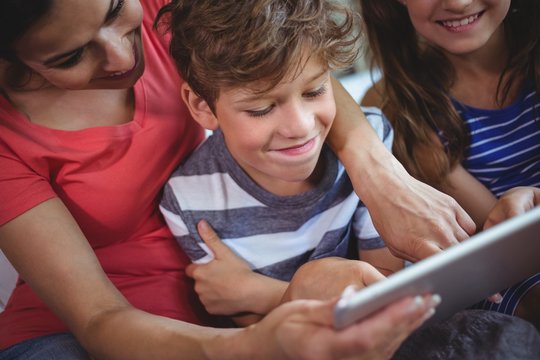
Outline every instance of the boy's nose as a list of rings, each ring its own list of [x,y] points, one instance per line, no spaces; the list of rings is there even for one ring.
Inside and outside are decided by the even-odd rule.
[[[281,134],[288,138],[303,138],[309,135],[313,127],[314,121],[314,114],[304,107],[298,104],[299,105],[291,105],[286,113],[286,116],[282,119],[281,128]]]

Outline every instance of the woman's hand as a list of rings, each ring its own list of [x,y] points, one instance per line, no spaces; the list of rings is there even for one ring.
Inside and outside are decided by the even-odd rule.
[[[198,225],[198,230],[201,237],[214,254],[214,259],[206,264],[191,264],[186,269],[186,274],[195,280],[195,289],[207,311],[213,314],[226,315],[232,315],[246,312],[264,315],[278,305],[287,285],[287,283],[267,277],[252,271],[248,264],[231,251],[221,240],[206,221],[202,220]]]
[[[405,339],[428,318],[432,315],[439,300],[430,296],[406,298],[391,305],[363,320],[342,330],[335,330],[332,325],[335,301],[297,300],[280,306],[269,314],[260,322],[236,334],[236,340],[244,349],[248,348],[246,358],[269,359],[307,359],[311,360],[346,359],[389,359]],[[233,346],[230,341],[235,341],[229,338],[228,346]]]
[[[540,188],[534,187],[516,187],[505,192],[499,199],[495,205],[491,210],[484,225],[484,230],[489,228],[503,221],[532,209],[536,206],[540,205]]]
[[[356,192],[368,208],[375,226],[391,251],[395,256],[412,261],[418,261],[459,242],[474,234],[476,227],[469,215],[462,209],[454,199],[413,178],[382,143],[357,104],[338,81],[333,79],[332,83],[338,111],[327,141],[346,168]]]

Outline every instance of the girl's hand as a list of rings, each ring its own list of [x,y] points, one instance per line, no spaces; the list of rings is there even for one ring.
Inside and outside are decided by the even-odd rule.
[[[489,228],[503,221],[532,209],[536,206],[540,205],[540,188],[534,187],[516,187],[505,192],[499,199],[495,205],[491,210],[484,225],[484,230]]]
[[[214,259],[206,264],[192,264],[187,267],[186,274],[195,280],[195,289],[201,301],[209,313],[223,315],[231,315],[248,312],[248,313],[265,314],[275,307],[279,302],[287,284],[283,282],[253,272],[248,264],[231,251],[221,240],[206,221],[202,220],[198,225],[198,230],[201,237],[214,254]]]

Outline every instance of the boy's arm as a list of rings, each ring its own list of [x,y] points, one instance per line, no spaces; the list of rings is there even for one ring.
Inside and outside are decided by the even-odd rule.
[[[366,262],[370,264],[374,267],[381,273],[385,276],[388,276],[404,268],[404,262],[403,260],[392,255],[387,246],[379,249],[365,250],[359,251],[359,259]]]
[[[384,146],[369,125],[359,107],[337,80],[332,79],[338,112],[329,137],[329,144],[345,166],[357,193],[368,207],[378,230],[393,254],[412,261],[417,261],[469,237],[475,230],[474,223],[469,216],[457,203],[454,199],[413,178]]]

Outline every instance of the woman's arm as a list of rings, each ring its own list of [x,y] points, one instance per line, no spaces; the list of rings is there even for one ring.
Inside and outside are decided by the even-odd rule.
[[[42,203],[0,227],[0,244],[4,252],[22,277],[45,303],[62,319],[88,351],[98,358],[113,359],[118,358],[141,359],[156,358],[162,359],[177,358],[180,353],[184,358],[205,359],[204,351],[216,336],[233,336],[234,332],[218,332],[213,329],[199,327],[152,315],[133,308],[107,278],[86,239],[70,214],[61,201],[56,198]]]
[[[314,359],[345,358],[355,355],[386,356],[396,350],[400,343],[432,313],[435,305],[429,297],[402,300],[364,321],[339,332],[332,328],[333,302],[294,302],[281,306],[255,325],[242,329],[218,329],[206,328],[146,313],[132,307],[107,278],[92,250],[74,220],[59,199],[52,199],[42,203],[0,227],[0,247],[23,278],[56,314],[66,323],[86,349],[96,358],[117,359],[222,359],[282,359],[305,358]]]
[[[387,150],[371,128],[359,107],[337,80],[332,79],[338,112],[329,137],[329,143],[345,166],[357,193],[368,208],[374,223],[381,236],[394,255],[413,261],[417,261],[465,239],[475,231],[474,223],[467,213],[460,207],[454,199],[411,177],[391,153]]]

